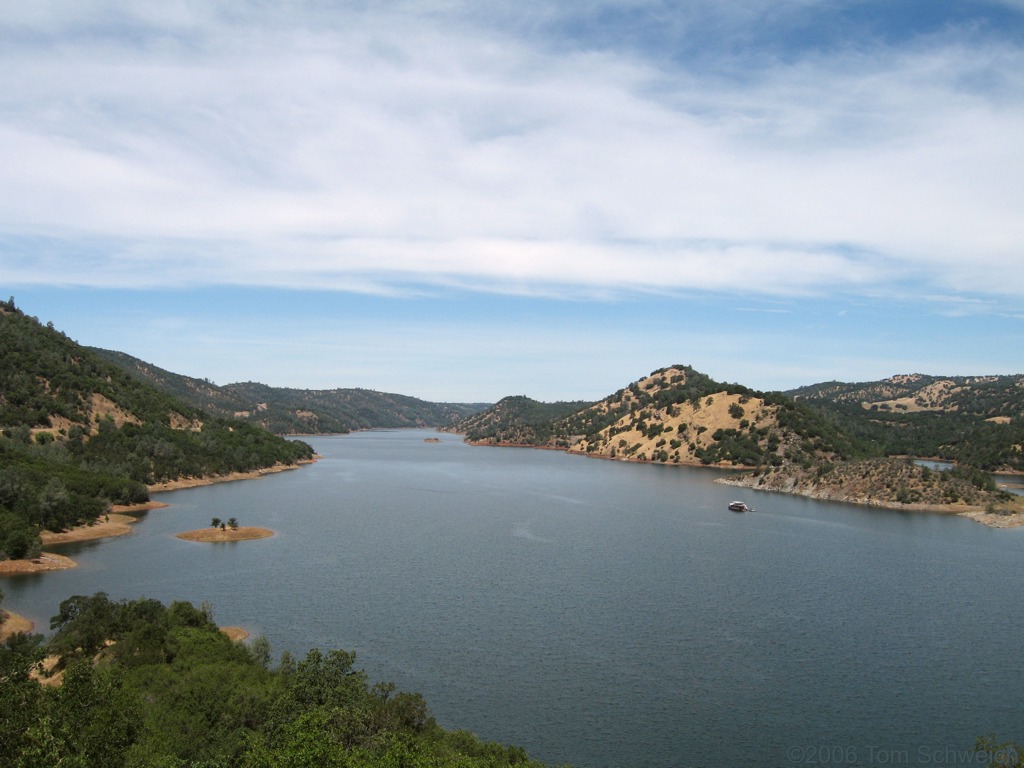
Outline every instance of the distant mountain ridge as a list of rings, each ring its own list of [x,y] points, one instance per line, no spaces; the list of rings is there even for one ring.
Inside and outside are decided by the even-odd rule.
[[[209,381],[176,374],[121,352],[93,349],[96,353],[106,358],[133,376],[208,412],[253,423],[277,434],[333,434],[371,428],[402,428],[445,427],[485,409],[489,403],[434,403],[409,396],[356,388],[313,390],[273,387],[255,382],[235,383],[219,386]]]

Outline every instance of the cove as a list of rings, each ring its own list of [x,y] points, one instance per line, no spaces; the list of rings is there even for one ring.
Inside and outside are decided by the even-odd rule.
[[[148,512],[128,536],[60,548],[80,563],[76,570],[4,579],[5,606],[46,626],[62,598],[103,590],[115,599],[141,597],[211,603],[216,621],[266,635],[275,651],[302,655],[309,647],[354,649],[370,677],[423,693],[439,723],[524,747],[537,760],[598,768],[831,764],[866,765],[873,755],[906,755],[911,766],[935,754],[964,754],[981,734],[1022,741],[1021,628],[1024,539],[1019,530],[995,530],[956,517],[870,509],[775,494],[747,493],[757,513],[735,514],[725,508],[738,489],[714,484],[717,471],[599,461],[547,451],[466,446],[458,436],[406,429],[307,439],[323,458],[313,466],[264,478],[158,494],[171,507]],[[185,542],[174,534],[208,525],[212,516],[276,530],[273,538],[221,544]]]

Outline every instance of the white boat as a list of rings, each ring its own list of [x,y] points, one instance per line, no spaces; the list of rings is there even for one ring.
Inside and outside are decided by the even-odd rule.
[[[739,512],[754,511],[747,506],[745,502],[739,501],[733,501],[729,503],[728,508],[732,511]]]

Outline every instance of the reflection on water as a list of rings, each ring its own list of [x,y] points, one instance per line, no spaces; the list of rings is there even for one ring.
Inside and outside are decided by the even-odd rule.
[[[66,596],[104,590],[114,598],[211,601],[217,621],[267,635],[275,650],[303,654],[310,647],[354,649],[369,675],[424,693],[440,723],[525,747],[537,759],[587,766],[663,768],[698,765],[760,766],[789,764],[789,749],[837,744],[866,755],[869,749],[967,749],[981,733],[1019,739],[1024,689],[1019,683],[1021,598],[1015,586],[1024,576],[1020,531],[996,531],[955,517],[886,511],[751,491],[748,501],[760,511],[738,516],[725,508],[737,490],[712,483],[716,472],[594,461],[547,451],[474,449],[449,434],[428,445],[419,431],[395,431],[310,439],[323,460],[301,471],[159,495],[173,506],[150,512],[127,537],[64,547],[81,565],[72,571],[3,580],[7,607],[45,624]],[[273,538],[221,546],[177,540],[174,533],[208,525],[213,516],[277,530]]]

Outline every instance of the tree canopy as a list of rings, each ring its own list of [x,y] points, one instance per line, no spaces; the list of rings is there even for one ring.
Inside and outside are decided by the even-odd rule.
[[[155,600],[112,601],[104,593],[65,599],[52,621],[53,637],[44,645],[40,636],[14,635],[0,650],[0,753],[13,768],[65,765],[81,768],[275,768],[400,766],[442,768],[498,768],[502,766],[538,766],[519,748],[484,742],[466,731],[448,731],[437,725],[420,694],[400,692],[390,683],[371,684],[350,651],[312,649],[300,660],[286,653],[272,666],[268,643],[261,637],[248,646],[231,640],[217,629],[208,610],[177,601],[167,607]],[[44,654],[57,655],[64,682],[58,687],[40,685],[32,675]]]

